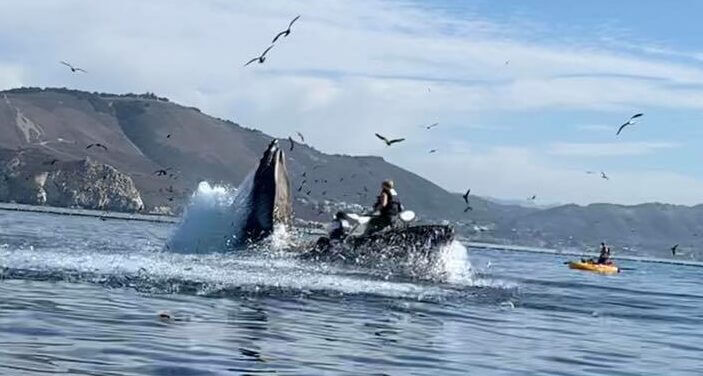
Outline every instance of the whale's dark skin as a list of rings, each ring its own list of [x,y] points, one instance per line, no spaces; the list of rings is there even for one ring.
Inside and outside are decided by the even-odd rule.
[[[260,161],[254,176],[252,192],[250,198],[251,209],[248,214],[244,231],[245,236],[247,241],[256,241],[270,234],[273,230],[275,225],[280,225],[290,226],[292,219],[292,202],[290,184],[287,171],[284,152],[279,145],[277,140],[273,140],[269,145]]]
[[[396,228],[366,236],[350,236],[340,242],[331,241],[326,237],[321,237],[313,249],[302,255],[303,258],[325,261],[340,261],[358,264],[373,264],[385,260],[406,261],[412,258],[422,258],[428,262],[433,262],[438,255],[438,249],[454,241],[455,232],[452,226],[438,225],[417,225],[412,226]]]

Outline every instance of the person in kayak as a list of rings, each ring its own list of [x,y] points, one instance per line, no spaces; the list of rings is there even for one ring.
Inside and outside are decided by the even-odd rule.
[[[330,226],[331,230],[329,234],[330,240],[343,240],[347,236],[348,232],[351,227],[347,214],[339,210],[335,215],[334,219]]]
[[[364,235],[369,235],[382,230],[388,227],[392,226],[394,218],[403,210],[403,206],[398,199],[398,195],[394,188],[394,182],[391,180],[385,180],[381,186],[381,192],[374,206],[374,211],[373,216],[369,222]]]
[[[598,264],[611,264],[610,258],[611,252],[610,247],[606,246],[602,241],[601,245],[600,254],[598,260],[595,262]]]

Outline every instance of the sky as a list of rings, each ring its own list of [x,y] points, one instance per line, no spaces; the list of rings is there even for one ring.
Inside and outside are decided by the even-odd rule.
[[[131,0],[109,1],[75,0],[0,0],[0,90],[21,86],[64,87],[103,92],[150,92],[281,138],[302,131],[309,145],[328,153],[378,156],[435,182],[449,191],[461,192],[470,187],[476,195],[521,200],[536,194],[538,204],[606,202],[632,204],[654,201],[690,205],[703,202],[703,28],[696,16],[703,13],[703,2],[638,0],[570,2],[540,0],[412,1],[345,1]],[[272,37],[297,15],[301,15],[290,36],[278,41],[264,64],[242,65],[270,45]],[[640,122],[615,135],[617,128],[635,113],[644,113]],[[374,132],[407,141],[387,147],[374,137]],[[72,74],[58,62],[63,59],[86,69],[88,74]],[[436,122],[440,125],[427,131],[424,126]],[[610,180],[599,177],[602,170]]]

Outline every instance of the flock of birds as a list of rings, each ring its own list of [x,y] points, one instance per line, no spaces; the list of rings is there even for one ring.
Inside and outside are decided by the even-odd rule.
[[[260,55],[249,60],[243,66],[247,66],[255,62],[262,64],[266,61],[266,54],[274,47],[277,40],[282,37],[286,37],[290,36],[292,25],[300,18],[300,14],[291,20],[287,28],[275,35],[271,43]],[[374,135],[388,147],[389,147],[407,140],[403,137],[399,138],[390,138],[375,132]],[[643,113],[637,113],[629,118],[626,122],[619,126],[616,132],[616,136],[619,136],[622,131],[627,127],[636,124]],[[463,197],[466,204],[465,213],[473,209],[469,203],[469,198],[470,188]],[[438,126],[438,121],[424,126],[426,130],[430,130]],[[288,138],[290,145],[290,151],[294,150],[295,142],[290,135]],[[600,171],[600,177],[604,180],[611,180],[604,171]],[[529,201],[535,201],[538,196],[532,195],[526,199]],[[296,132],[301,141],[305,142],[304,136],[300,132]],[[429,154],[437,153],[438,149],[434,148],[429,150]],[[508,65],[511,60],[505,60],[504,64]],[[586,171],[587,174],[594,174],[594,171]],[[431,88],[427,87],[428,93],[431,93]],[[302,191],[302,186],[297,191]],[[307,181],[303,179],[303,184]]]

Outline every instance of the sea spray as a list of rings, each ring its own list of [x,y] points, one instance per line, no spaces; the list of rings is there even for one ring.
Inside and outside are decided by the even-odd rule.
[[[179,252],[194,253],[221,251],[228,249],[240,239],[243,234],[245,215],[249,206],[249,199],[252,183],[252,174],[241,184],[239,189],[216,185],[212,186],[207,182],[201,182],[192,196],[184,214],[183,219],[167,244],[168,249]]]
[[[440,248],[440,254],[437,265],[439,272],[444,275],[444,279],[448,282],[453,283],[469,283],[473,281],[473,275],[472,266],[469,260],[467,250],[459,241],[453,240],[452,242]]]

